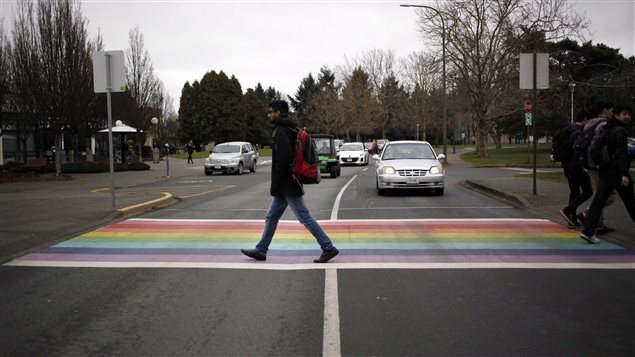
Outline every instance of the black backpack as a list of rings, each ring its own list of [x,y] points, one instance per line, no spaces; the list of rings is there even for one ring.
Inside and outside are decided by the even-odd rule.
[[[594,137],[597,126],[603,123],[607,123],[604,121],[599,121],[595,123],[588,129],[586,127],[573,145],[573,148],[576,159],[581,163],[583,167],[588,168],[594,168],[589,165],[588,155],[589,151],[589,147]]]
[[[608,164],[611,160],[611,155],[609,154],[608,147],[609,129],[606,128],[606,125],[602,125],[604,126],[599,127],[597,134],[593,136],[588,151],[588,164],[590,168],[597,169]]]
[[[571,126],[567,124],[567,126],[557,131],[553,138],[552,149],[552,153],[553,161],[558,162],[565,162],[569,160],[574,157],[574,153],[573,146],[570,139],[571,135]]]

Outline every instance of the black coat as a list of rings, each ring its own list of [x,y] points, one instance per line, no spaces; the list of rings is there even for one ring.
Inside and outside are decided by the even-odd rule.
[[[615,183],[621,182],[621,176],[629,176],[630,162],[627,151],[627,133],[625,124],[614,118],[607,121],[605,128],[608,130],[608,150],[611,160],[607,166],[601,168],[600,173],[604,178]]]
[[[300,196],[304,194],[303,185],[292,175],[292,166],[294,162],[295,145],[297,137],[296,123],[288,116],[281,116],[276,120],[273,132],[272,159],[271,181],[270,194],[273,196]]]
[[[582,133],[583,127],[578,125],[574,123],[569,124],[567,131],[569,135],[569,146],[570,144],[573,150],[573,146]],[[563,167],[578,167],[583,168],[578,158],[574,155],[570,156],[572,157],[561,163]]]

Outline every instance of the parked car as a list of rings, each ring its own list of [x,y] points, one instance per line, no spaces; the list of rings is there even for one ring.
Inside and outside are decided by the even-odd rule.
[[[340,148],[339,159],[340,165],[352,164],[359,165],[368,165],[369,161],[369,155],[368,151],[364,146],[363,142],[355,142],[351,143],[347,143],[343,144]]]
[[[329,173],[331,178],[335,178],[340,176],[341,170],[340,164],[333,136],[329,134],[311,134],[310,136],[312,140],[314,140],[319,157],[320,163],[319,162],[320,169],[320,173]]]
[[[228,142],[219,144],[214,147],[209,157],[205,159],[204,166],[204,171],[206,175],[211,175],[215,172],[228,173],[234,173],[240,175],[248,168],[251,172],[256,172],[257,162],[258,158],[251,143],[238,141],[234,142]]]
[[[427,141],[391,141],[385,145],[384,149],[380,154],[372,155],[376,161],[376,188],[379,195],[383,195],[386,189],[428,189],[433,190],[439,195],[444,194],[444,183],[445,171],[440,161],[446,157],[442,154],[438,155]]]

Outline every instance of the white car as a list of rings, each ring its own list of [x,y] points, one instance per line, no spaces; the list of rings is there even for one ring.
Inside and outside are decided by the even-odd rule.
[[[214,172],[242,174],[246,168],[252,172],[256,172],[257,160],[257,156],[250,142],[227,142],[216,145],[211,153],[204,163],[204,171],[206,175],[212,175]]]
[[[339,155],[339,160],[341,165],[351,164],[360,165],[368,165],[369,161],[369,155],[368,150],[363,146],[365,145],[361,142],[344,143],[340,148]]]
[[[446,157],[442,154],[438,155],[427,141],[392,141],[387,143],[382,151],[380,155],[372,155],[376,161],[376,188],[379,195],[381,195],[388,189],[430,189],[435,191],[439,195],[444,194],[444,183],[445,171],[440,161]]]

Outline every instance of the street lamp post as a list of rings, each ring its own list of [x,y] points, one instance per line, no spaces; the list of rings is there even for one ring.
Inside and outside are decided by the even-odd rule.
[[[158,131],[158,127],[157,125],[159,121],[158,118],[154,117],[151,120],[151,122],[154,126],[153,141],[152,145],[153,159],[153,163],[155,164],[159,163],[160,153],[159,154],[159,149],[157,146]]]
[[[571,99],[571,123],[575,122],[574,121],[574,89],[576,85],[576,83],[572,81],[569,85],[570,89]]]
[[[444,163],[447,163],[447,106],[446,83],[446,55],[445,34],[446,28],[444,19],[442,13],[435,8],[429,6],[423,5],[418,5],[402,4],[401,7],[416,7],[429,9],[434,11],[440,18],[442,22],[442,76],[443,98],[442,100],[443,104],[443,151],[445,158],[443,159]]]
[[[418,142],[419,138],[419,124],[416,124],[416,139]]]

